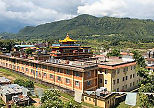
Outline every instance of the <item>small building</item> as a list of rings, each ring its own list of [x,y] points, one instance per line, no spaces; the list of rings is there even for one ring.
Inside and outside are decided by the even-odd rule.
[[[13,103],[12,102],[16,104],[21,104],[21,101],[23,105],[28,104],[29,104],[29,96],[28,98],[27,93],[30,91],[28,89],[18,85],[19,84],[10,84],[8,85],[0,86],[0,96],[5,103],[11,103],[9,102]]]
[[[4,77],[0,77],[0,86],[7,84],[11,84],[11,80],[8,79]]]
[[[85,102],[93,105],[96,106],[103,108],[110,108],[115,106],[115,100],[116,94],[115,93],[111,93],[107,91],[102,91],[101,89],[97,89],[97,90],[92,92],[90,91],[92,93],[88,93],[88,91],[83,93],[82,98],[83,102]]]
[[[154,47],[153,49],[149,49],[147,52],[146,61],[147,67],[146,68],[151,71],[154,72]]]

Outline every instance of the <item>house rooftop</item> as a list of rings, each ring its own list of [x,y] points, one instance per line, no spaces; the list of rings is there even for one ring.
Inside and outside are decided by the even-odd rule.
[[[16,94],[24,92],[22,91],[26,89],[26,91],[30,91],[28,89],[23,87],[24,86],[20,86],[17,84],[7,84],[9,85],[0,86],[0,91],[3,95]]]
[[[3,83],[10,83],[12,81],[4,77],[0,77],[0,84]]]

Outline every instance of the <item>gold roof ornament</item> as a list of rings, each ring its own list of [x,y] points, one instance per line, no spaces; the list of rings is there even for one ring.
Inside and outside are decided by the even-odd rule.
[[[59,42],[77,42],[77,40],[74,40],[70,38],[68,32],[67,35],[64,40],[59,40]]]

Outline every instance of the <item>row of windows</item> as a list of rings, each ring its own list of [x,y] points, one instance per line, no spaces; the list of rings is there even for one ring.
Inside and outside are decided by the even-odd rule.
[[[120,69],[116,69],[118,70],[113,70],[115,74],[119,74],[120,73]],[[127,72],[129,67],[125,67],[124,69],[123,67],[123,72]],[[132,70],[136,68],[136,66],[130,66],[131,71]],[[108,70],[106,69],[105,68],[104,73],[107,74]]]
[[[122,81],[128,80],[128,76],[124,76],[126,77],[123,77]],[[131,74],[130,77],[130,79],[135,78],[135,74]],[[113,84],[115,85],[116,84],[116,80],[113,80]],[[121,82],[120,81],[120,79],[117,79],[117,83]]]

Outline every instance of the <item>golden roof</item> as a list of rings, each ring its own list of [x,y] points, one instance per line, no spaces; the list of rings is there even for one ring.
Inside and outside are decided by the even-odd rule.
[[[78,40],[74,40],[70,38],[68,34],[67,34],[66,38],[63,40],[59,40],[59,42],[76,42]]]

